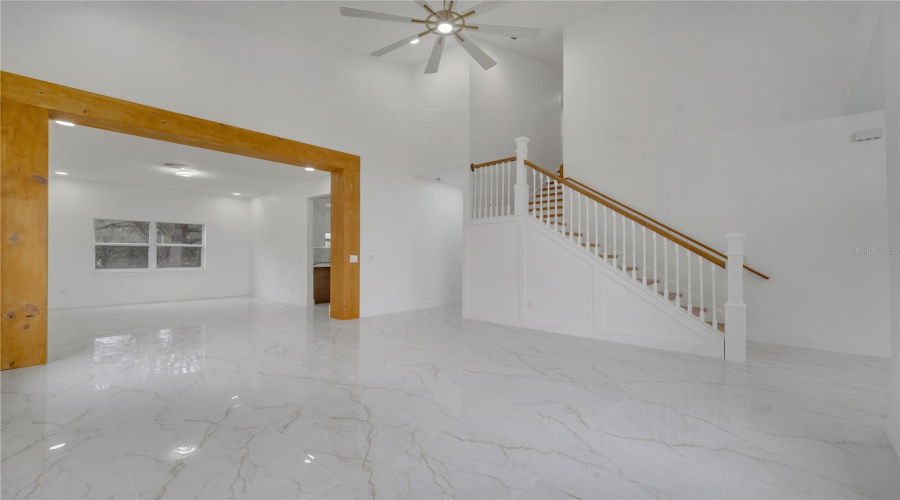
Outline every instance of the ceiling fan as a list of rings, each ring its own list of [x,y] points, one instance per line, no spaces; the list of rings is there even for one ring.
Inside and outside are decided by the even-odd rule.
[[[436,38],[425,70],[426,74],[437,73],[445,41],[449,37],[453,37],[485,71],[498,63],[487,54],[470,39],[462,34],[468,30],[479,33],[517,38],[537,38],[542,28],[488,24],[475,24],[468,22],[471,18],[512,2],[510,1],[484,1],[469,9],[454,11],[454,1],[443,0],[442,10],[435,10],[424,0],[413,0],[428,13],[424,20],[406,16],[341,6],[340,11],[343,16],[423,25],[426,30],[405,38],[373,52],[369,55],[380,57],[408,44],[415,44],[426,35],[435,34]]]

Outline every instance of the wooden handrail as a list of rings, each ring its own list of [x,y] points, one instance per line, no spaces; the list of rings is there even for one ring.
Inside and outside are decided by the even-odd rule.
[[[517,160],[517,156],[512,156],[514,157],[510,157],[492,161],[478,164],[471,164],[470,168],[473,172],[476,169],[493,165]]]
[[[585,196],[656,233],[660,234],[679,245],[689,249],[694,253],[715,264],[724,269],[726,262],[716,254],[711,253],[687,240],[662,230],[655,225],[647,221],[630,214],[627,210],[609,201],[603,199],[590,191],[583,188],[578,185],[556,175],[525,159],[525,164],[552,179],[567,186],[577,192]]]
[[[649,216],[615,199],[596,190],[573,178],[567,178],[566,180],[576,184],[630,211],[638,216],[643,218],[671,232],[680,236],[709,251],[714,253],[724,259],[727,259],[726,254],[715,249]],[[770,277],[744,264],[744,269],[764,279],[770,279]]]

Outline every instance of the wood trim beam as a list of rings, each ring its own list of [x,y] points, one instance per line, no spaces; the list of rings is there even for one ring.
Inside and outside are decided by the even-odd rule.
[[[332,173],[332,199],[333,253],[331,293],[331,318],[354,319],[359,317],[360,183],[360,160],[358,156],[67,87],[5,72],[0,72],[0,223],[0,273],[0,370],[47,363],[47,341],[48,119],[61,119],[85,126],[297,166],[315,168]],[[357,262],[350,263],[350,255],[355,255]]]
[[[331,276],[331,317],[337,319],[354,319],[359,317],[360,245],[360,174],[358,169],[331,173],[332,183],[331,201],[333,207],[343,207],[339,210],[333,209],[331,213],[332,247]],[[352,256],[356,256],[356,262],[351,262]]]
[[[68,121],[81,125],[250,157],[275,162],[318,169],[331,172],[359,168],[359,157],[354,155],[169,111],[101,95],[6,72],[0,72],[0,95],[3,99],[46,109],[50,118]]]
[[[0,369],[19,368],[47,363],[47,282],[48,138],[48,110],[38,107],[0,99],[0,239],[0,274],[3,280],[0,289]]]

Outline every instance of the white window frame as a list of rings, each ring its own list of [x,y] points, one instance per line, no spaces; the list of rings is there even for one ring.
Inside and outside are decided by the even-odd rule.
[[[92,267],[94,273],[107,274],[156,274],[188,272],[205,272],[207,255],[207,225],[203,223],[184,223],[180,222],[176,224],[198,224],[202,226],[201,244],[168,244],[158,243],[157,222],[132,219],[110,218],[96,217],[91,221],[100,220],[116,220],[134,222],[149,222],[149,228],[148,243],[126,243],[94,242],[94,247],[101,246],[127,246],[148,247],[148,268],[100,269],[96,268],[96,251],[93,252]],[[175,267],[171,268],[157,267],[157,247],[201,247],[201,265],[197,267]],[[96,236],[92,225],[93,240],[96,240]]]

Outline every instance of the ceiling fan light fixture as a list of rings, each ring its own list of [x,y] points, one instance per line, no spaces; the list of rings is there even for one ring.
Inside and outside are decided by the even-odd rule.
[[[437,29],[440,32],[446,34],[451,32],[454,28],[453,24],[449,22],[445,21],[438,24]]]

